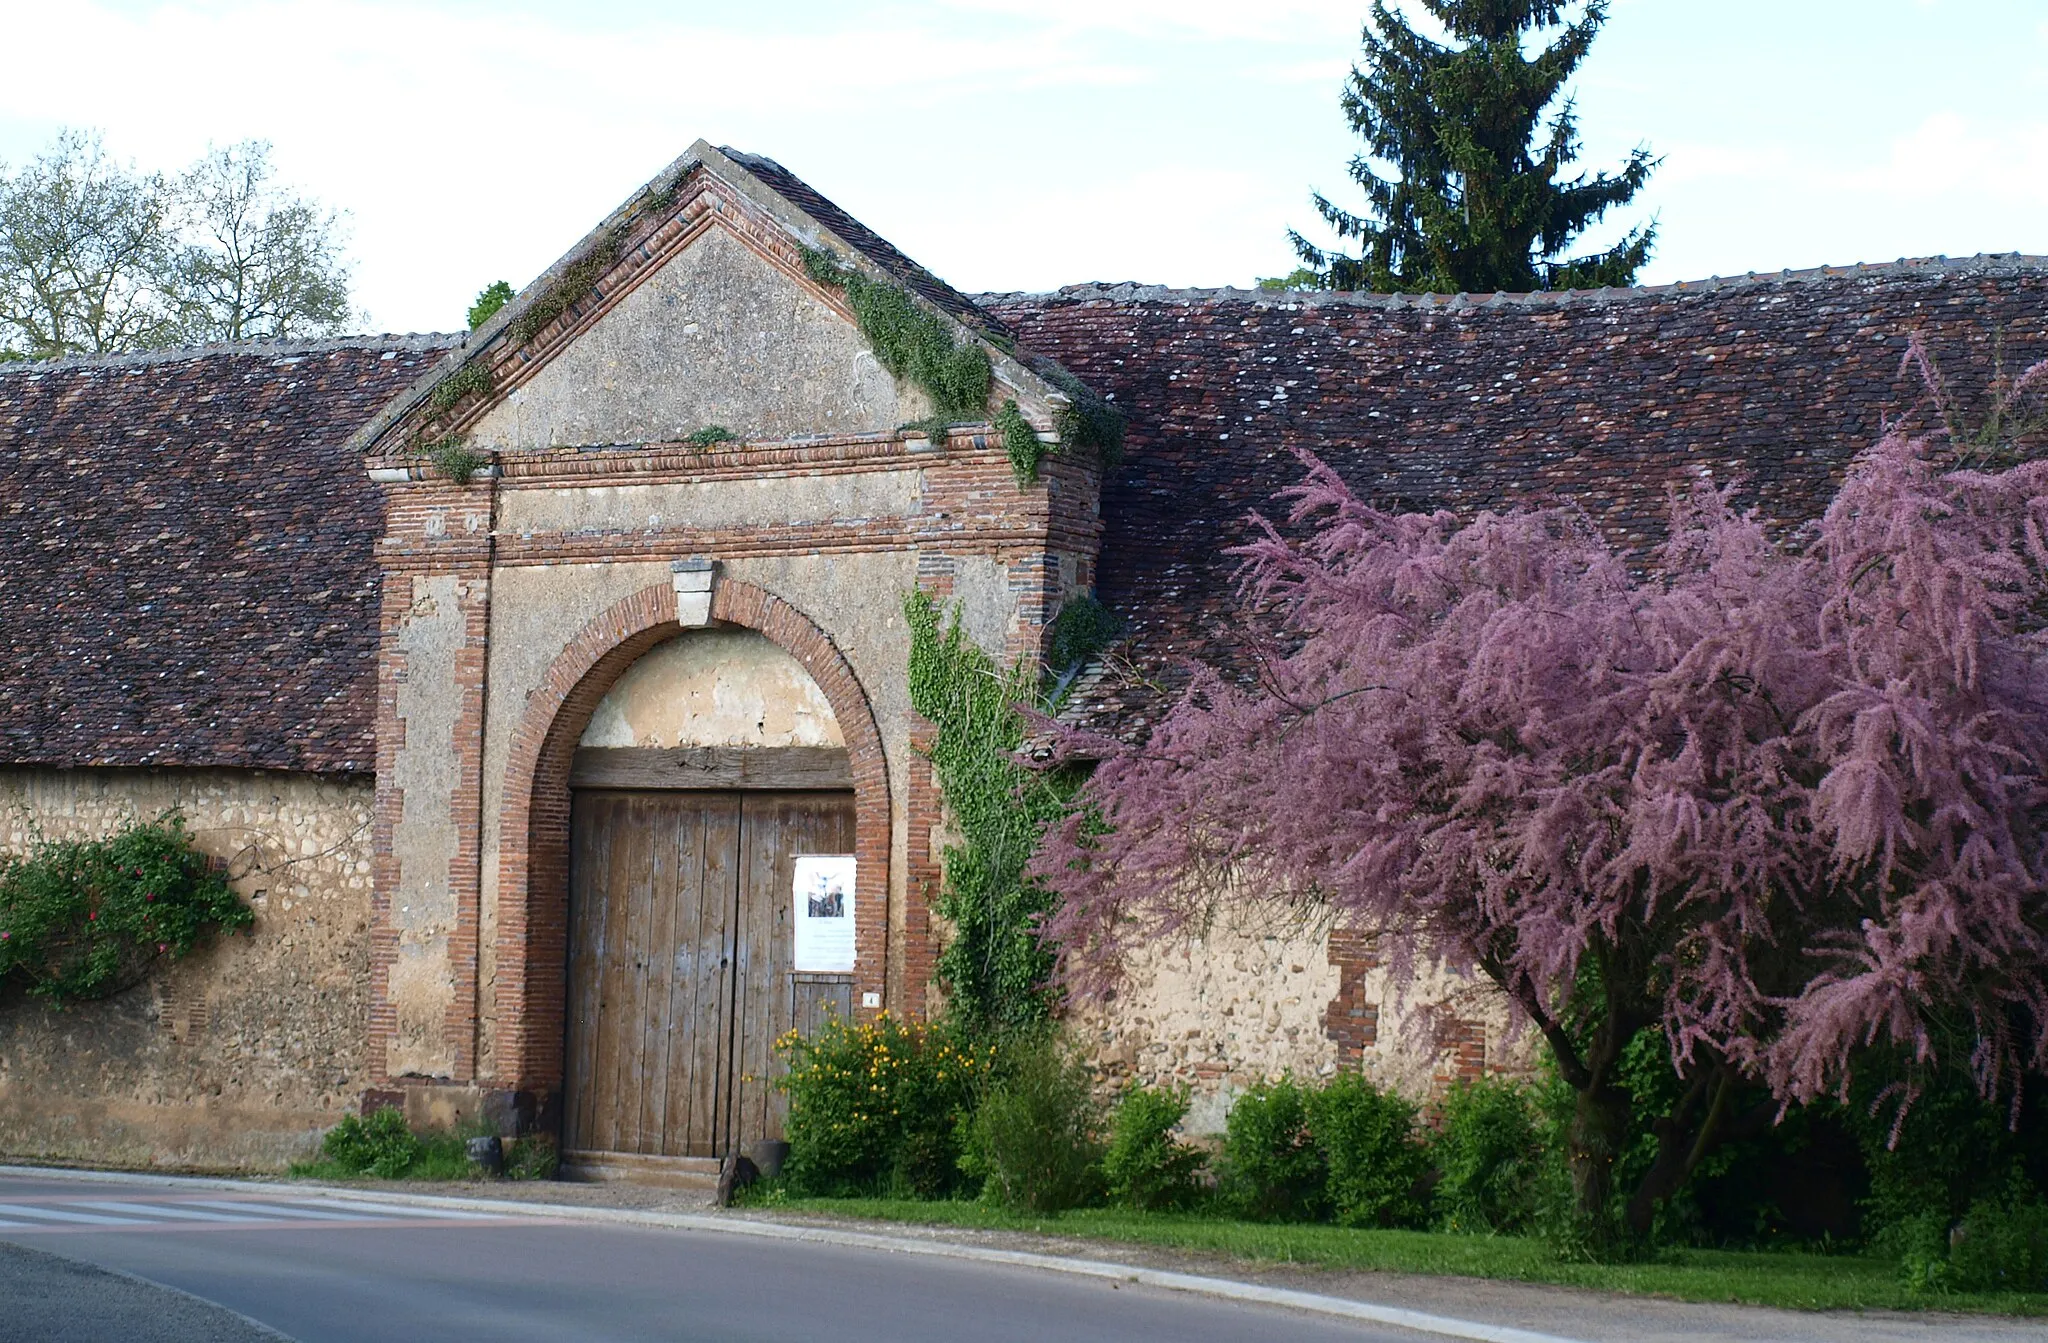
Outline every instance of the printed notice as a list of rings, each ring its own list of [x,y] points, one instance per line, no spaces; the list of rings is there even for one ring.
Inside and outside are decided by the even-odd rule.
[[[794,970],[817,972],[851,972],[855,964],[855,857],[851,855],[802,855],[794,858]]]

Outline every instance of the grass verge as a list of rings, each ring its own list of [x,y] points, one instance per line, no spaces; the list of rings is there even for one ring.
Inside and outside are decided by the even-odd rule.
[[[461,1181],[483,1178],[466,1151],[467,1132],[445,1132],[420,1135],[418,1152],[397,1179],[420,1181]],[[288,1169],[289,1178],[334,1182],[361,1182],[375,1178],[358,1171],[354,1171],[323,1155],[315,1160],[292,1163]]]
[[[1896,1262],[1872,1256],[1786,1251],[1671,1250],[1646,1263],[1596,1264],[1563,1261],[1541,1240],[1407,1231],[1356,1230],[1326,1225],[1252,1223],[1196,1214],[1150,1214],[1096,1209],[1047,1216],[1016,1212],[981,1203],[872,1199],[804,1199],[776,1193],[756,1205],[778,1210],[864,1220],[1012,1231],[1224,1255],[1257,1266],[1289,1265],[1339,1271],[1379,1271],[1514,1280],[1701,1302],[1726,1302],[1807,1310],[1846,1309],[1946,1310],[2023,1315],[2048,1315],[2048,1293],[1936,1294],[1911,1292],[1899,1281]]]

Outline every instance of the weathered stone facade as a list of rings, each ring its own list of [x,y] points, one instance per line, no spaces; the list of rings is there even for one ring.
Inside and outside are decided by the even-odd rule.
[[[702,146],[650,188],[654,204],[619,215],[570,256],[617,255],[585,297],[536,328],[512,305],[357,438],[386,494],[379,748],[378,893],[370,1056],[380,1092],[434,1093],[441,1103],[545,1116],[561,1084],[568,768],[577,745],[677,746],[722,734],[741,746],[844,745],[855,784],[860,923],[854,980],[858,1010],[921,1009],[931,961],[927,832],[913,822],[930,781],[914,757],[904,599],[920,587],[951,599],[971,633],[997,658],[1034,657],[1058,603],[1092,583],[1097,481],[1088,464],[1057,459],[1038,483],[1019,486],[1007,457],[980,424],[934,435],[925,394],[879,369],[841,295],[807,275],[801,249],[830,242],[819,225],[733,160]],[[719,722],[715,683],[687,688],[693,637],[741,652],[760,704],[752,725]],[[464,485],[419,468],[408,444],[445,431],[495,453],[495,470]],[[1064,398],[997,346],[988,347],[998,392],[1048,433]],[[709,630],[678,639],[680,562],[710,585]],[[451,402],[431,389],[460,375],[491,390]],[[680,440],[714,424],[744,439],[699,447]],[[680,697],[650,709],[649,693]]]
[[[226,863],[232,887],[256,913],[254,927],[164,968],[149,981],[108,999],[54,1008],[9,988],[0,1009],[0,1153],[17,1157],[141,1166],[274,1169],[313,1152],[320,1132],[357,1106],[367,1084],[372,783],[368,777],[225,769],[0,768],[0,849],[19,853],[37,839],[97,838],[174,807],[183,811],[197,849]]]

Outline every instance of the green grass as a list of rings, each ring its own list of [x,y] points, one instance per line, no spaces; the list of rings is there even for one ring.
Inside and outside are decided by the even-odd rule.
[[[419,1134],[419,1152],[398,1178],[415,1181],[458,1181],[484,1178],[468,1157],[466,1145],[468,1135],[466,1131]],[[351,1170],[323,1155],[315,1160],[292,1163],[288,1169],[289,1178],[334,1182],[364,1181],[375,1177]]]
[[[927,1202],[880,1199],[803,1199],[772,1193],[756,1205],[778,1210],[871,1220],[1005,1230],[1220,1254],[1261,1266],[1288,1265],[1343,1271],[1384,1271],[1527,1281],[1703,1302],[1733,1302],[1798,1309],[1935,1309],[2027,1315],[2048,1314],[2048,1293],[1934,1294],[1908,1292],[1893,1261],[1873,1256],[1782,1251],[1672,1250],[1641,1264],[1593,1264],[1563,1261],[1540,1240],[1406,1231],[1357,1230],[1325,1225],[1252,1223],[1196,1214],[1147,1214],[1110,1210],[1080,1210],[1057,1215],[1031,1215],[976,1202]]]

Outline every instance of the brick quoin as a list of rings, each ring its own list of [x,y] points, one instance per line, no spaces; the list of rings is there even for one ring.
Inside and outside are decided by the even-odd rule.
[[[477,950],[480,908],[480,820],[484,705],[492,544],[487,523],[492,511],[492,486],[432,483],[386,500],[385,534],[378,547],[383,576],[379,621],[376,721],[376,792],[372,837],[373,878],[367,1066],[374,1090],[365,1100],[366,1107],[391,1093],[389,1046],[397,1031],[396,1007],[389,994],[390,972],[398,952],[398,932],[391,919],[391,900],[404,878],[392,842],[403,817],[405,791],[394,783],[396,763],[408,744],[406,720],[398,713],[399,688],[408,676],[408,660],[398,644],[414,599],[415,578],[432,575],[454,577],[465,631],[454,662],[459,695],[456,718],[447,748],[458,766],[450,807],[456,822],[457,844],[446,873],[457,916],[448,933],[448,956],[455,980],[442,1035],[452,1064],[448,1075],[431,1080],[468,1083],[475,1078]]]
[[[500,820],[496,1007],[498,1034],[496,1086],[517,1092],[552,1093],[561,1086],[564,1066],[570,815],[569,777],[574,751],[596,707],[619,677],[644,653],[679,633],[673,586],[663,582],[621,600],[585,625],[553,663],[532,696],[512,738]],[[854,982],[857,1015],[873,1015],[859,995],[885,993],[891,806],[881,737],[867,694],[832,639],[797,608],[759,587],[721,575],[714,588],[712,619],[753,629],[792,654],[827,696],[846,740],[855,793],[856,902],[863,915],[857,930]]]
[[[1326,1034],[1337,1046],[1340,1067],[1361,1067],[1365,1050],[1377,1043],[1379,1005],[1366,995],[1366,975],[1381,964],[1371,934],[1343,928],[1333,928],[1329,935],[1327,957],[1339,972],[1339,989],[1326,1008],[1324,1022]]]

